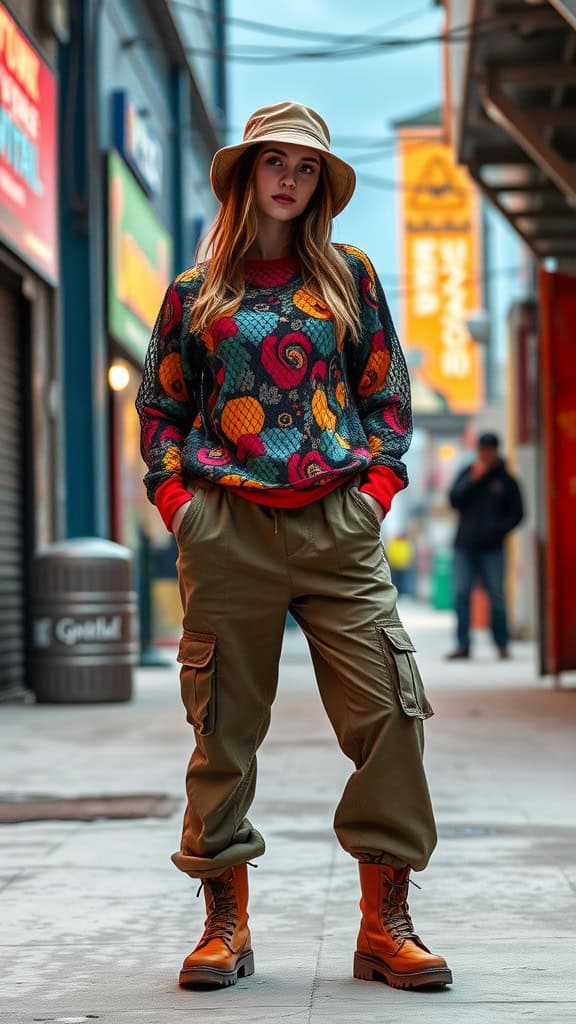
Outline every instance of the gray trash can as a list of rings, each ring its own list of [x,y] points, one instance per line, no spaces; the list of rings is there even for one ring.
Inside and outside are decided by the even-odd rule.
[[[132,554],[130,550],[113,542],[97,538],[79,538],[54,543],[39,550],[34,559],[32,579],[32,629],[31,684],[39,702],[80,703],[130,700],[132,694],[133,669],[138,653],[136,598],[132,583]]]

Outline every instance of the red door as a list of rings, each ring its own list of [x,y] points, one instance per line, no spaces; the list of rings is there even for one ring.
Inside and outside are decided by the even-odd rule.
[[[543,464],[543,507],[541,600],[544,614],[544,625],[541,663],[543,671],[552,674],[576,669],[576,276],[542,271],[540,278],[541,316],[541,372]]]

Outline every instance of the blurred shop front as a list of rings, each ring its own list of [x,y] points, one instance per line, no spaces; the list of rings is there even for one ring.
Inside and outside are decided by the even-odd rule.
[[[576,173],[574,161],[576,149],[576,0],[558,0],[526,3],[497,0],[444,0],[447,33],[465,23],[469,27],[465,37],[451,39],[445,50],[447,119],[455,158],[468,169],[481,191],[531,252],[534,271],[532,294],[510,311],[509,423],[517,470],[521,471],[532,517],[530,542],[519,552],[518,563],[530,565],[523,582],[533,590],[519,610],[526,621],[533,615],[538,631],[541,672],[559,678],[561,673],[576,670],[576,443]]]
[[[177,595],[174,574],[175,547],[160,518],[148,501],[142,481],[147,468],[140,455],[140,431],[135,402],[149,339],[167,286],[172,276],[173,239],[155,213],[147,193],[153,182],[162,189],[162,155],[157,142],[148,135],[148,164],[141,158],[138,179],[131,169],[139,153],[129,154],[133,136],[125,128],[138,117],[122,92],[115,95],[119,118],[123,124],[115,136],[120,152],[112,151],[108,158],[108,303],[110,419],[111,533],[113,539],[129,547],[135,553],[141,595],[148,601],[150,587],[163,596],[158,605],[162,627],[175,618],[166,613],[167,601],[173,613]],[[167,584],[152,584],[152,577],[157,575],[152,554],[165,551]]]
[[[166,289],[173,276],[192,263],[200,224],[210,222],[215,204],[207,179],[212,154],[221,143],[219,128],[222,118],[216,73],[213,88],[199,86],[179,21],[167,0],[79,0],[71,9],[70,44],[60,50],[60,71],[63,89],[61,151],[69,169],[61,180],[66,402],[67,535],[108,537],[132,549],[142,614],[149,597],[148,579],[158,561],[171,578],[170,599],[174,619],[176,549],[156,510],[148,503],[143,483],[146,468],[140,456],[139,425],[134,405],[150,335]]]
[[[108,308],[109,360],[108,381],[111,397],[110,461],[111,465],[111,533],[113,539],[137,550],[147,503],[142,480],[145,468],[139,453],[139,423],[134,406],[142,367],[153,326],[172,272],[172,237],[157,216],[146,193],[119,152],[113,150],[108,157]],[[118,93],[123,103],[126,97]]]
[[[59,278],[59,254],[57,224],[57,87],[54,69],[57,25],[48,17],[34,18],[30,3],[0,3],[0,366],[0,583],[0,700],[23,692],[28,674],[26,640],[29,623],[30,564],[35,547],[52,539],[62,526],[61,381],[57,328],[57,290]]]

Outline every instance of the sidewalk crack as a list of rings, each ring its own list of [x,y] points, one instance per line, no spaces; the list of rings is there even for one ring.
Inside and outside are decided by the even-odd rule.
[[[335,861],[337,849],[333,845],[331,857],[328,869],[328,879],[326,889],[326,895],[322,914],[319,946],[311,992],[310,1001],[309,1014],[307,1024],[311,1024],[316,992],[319,986],[320,979],[319,974],[321,959],[323,951],[326,920],[327,916],[331,893],[331,889],[334,872]]]

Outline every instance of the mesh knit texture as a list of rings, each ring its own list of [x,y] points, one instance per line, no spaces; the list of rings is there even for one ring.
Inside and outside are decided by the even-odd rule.
[[[375,465],[389,467],[405,487],[408,480],[402,458],[410,443],[412,430],[408,371],[382,288],[367,255],[352,246],[336,245],[357,282],[360,325],[359,345],[347,337],[338,343],[330,310],[305,288],[298,265],[294,260],[246,261],[244,272],[246,283],[244,299],[233,313],[219,318],[201,335],[190,333],[187,324],[207,267],[203,263],[181,274],[168,288],[150,341],[136,405],[141,421],[141,450],[149,471],[144,479],[151,502],[158,487],[174,476],[185,483],[201,476],[224,486],[267,489],[310,489]]]

